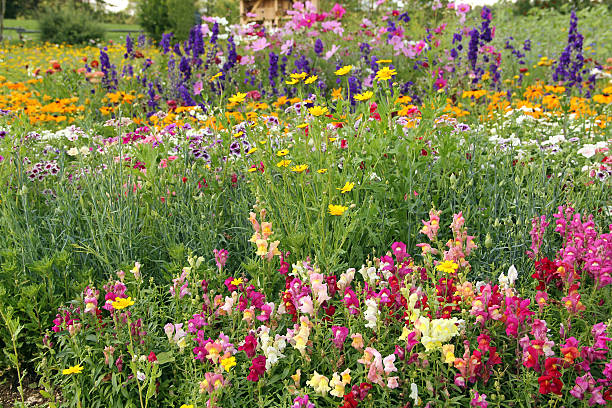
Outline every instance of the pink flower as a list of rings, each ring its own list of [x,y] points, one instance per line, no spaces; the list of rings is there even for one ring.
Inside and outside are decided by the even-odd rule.
[[[474,397],[470,402],[470,406],[475,407],[483,408],[487,408],[488,404],[486,400],[486,394],[479,394],[476,390]]]
[[[331,49],[325,53],[324,58],[327,62],[340,48],[340,47],[334,44],[332,44]]]
[[[200,95],[202,91],[203,87],[203,85],[202,81],[197,81],[194,85],[194,95]]]
[[[338,349],[342,349],[344,343],[348,335],[349,331],[350,330],[346,327],[340,326],[332,326],[331,331],[332,329],[332,340]]]
[[[394,362],[396,358],[395,354],[391,354],[389,355],[383,359],[384,368],[384,372],[388,375],[392,372],[396,372],[398,371],[394,364]]]
[[[341,19],[346,12],[346,10],[339,4],[337,3],[332,7],[331,12],[337,19]]]
[[[265,37],[261,37],[256,40],[252,43],[251,44],[251,49],[256,52],[261,51],[270,46],[270,44]]]
[[[406,248],[406,244],[402,242],[394,242],[391,247],[392,251],[396,258],[398,263],[401,263],[403,260],[407,255]]]
[[[399,386],[398,379],[399,381],[399,377],[395,376],[393,377],[388,377],[387,386],[388,388],[393,389],[397,388]]]
[[[461,14],[465,14],[469,12],[471,9],[470,5],[468,4],[463,3],[456,6],[456,11],[457,15]]]
[[[223,249],[219,250],[215,249],[213,251],[215,258],[215,262],[220,272],[225,265],[227,261],[229,252],[227,250]]]

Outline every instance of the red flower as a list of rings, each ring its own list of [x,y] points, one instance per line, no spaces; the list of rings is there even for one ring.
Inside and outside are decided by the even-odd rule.
[[[148,361],[152,363],[158,360],[157,359],[157,358],[154,352],[152,351],[151,351],[148,357]]]
[[[256,357],[252,360],[252,364],[250,368],[250,371],[247,377],[247,380],[255,382],[258,382],[261,376],[265,373],[266,369],[265,367],[266,357],[262,355]]]
[[[563,366],[563,362],[560,358],[556,358],[552,357],[551,358],[547,358],[545,361],[545,367],[546,375],[559,378],[561,374],[558,370],[558,368]]]
[[[355,398],[355,396],[353,392],[347,393],[349,394],[344,395],[344,403],[339,407],[342,408],[355,408],[358,406],[358,402]]]
[[[538,378],[538,382],[540,386],[539,391],[541,394],[545,394],[554,393],[558,395],[562,395],[562,392],[561,392],[563,385],[562,381],[559,378],[548,375],[543,375]]]
[[[252,335],[247,335],[244,344],[238,348],[241,351],[245,351],[246,355],[250,358],[252,358],[255,354],[255,353],[257,346],[257,339]]]

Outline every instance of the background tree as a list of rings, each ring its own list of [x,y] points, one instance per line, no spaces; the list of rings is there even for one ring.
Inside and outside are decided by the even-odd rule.
[[[191,28],[196,24],[200,23],[195,16],[200,16],[198,15],[194,0],[167,0],[168,17],[175,36],[179,40],[187,39]]]
[[[162,34],[171,28],[168,12],[167,1],[165,0],[140,0],[137,5],[138,23],[152,38],[158,41],[161,39]]]

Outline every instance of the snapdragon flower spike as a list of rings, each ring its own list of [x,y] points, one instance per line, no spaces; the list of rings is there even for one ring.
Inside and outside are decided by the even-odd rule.
[[[260,355],[252,359],[252,363],[250,367],[248,377],[247,375],[247,380],[254,382],[258,382],[263,375],[265,374],[266,370],[265,366],[266,362],[266,356]]]
[[[333,326],[331,327],[332,335],[332,340],[336,347],[341,350],[343,347],[345,341],[349,333],[349,329],[347,327],[339,326]]]

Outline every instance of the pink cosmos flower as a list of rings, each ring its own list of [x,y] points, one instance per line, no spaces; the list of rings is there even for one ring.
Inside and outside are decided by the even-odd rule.
[[[252,50],[256,52],[261,51],[270,46],[270,44],[265,37],[261,37],[254,41],[250,46]]]
[[[346,10],[339,4],[337,3],[332,7],[331,12],[334,16],[337,19],[341,19],[346,12]]]
[[[340,48],[340,47],[334,44],[333,43],[330,50],[326,52],[324,56],[324,60],[328,61]]]

